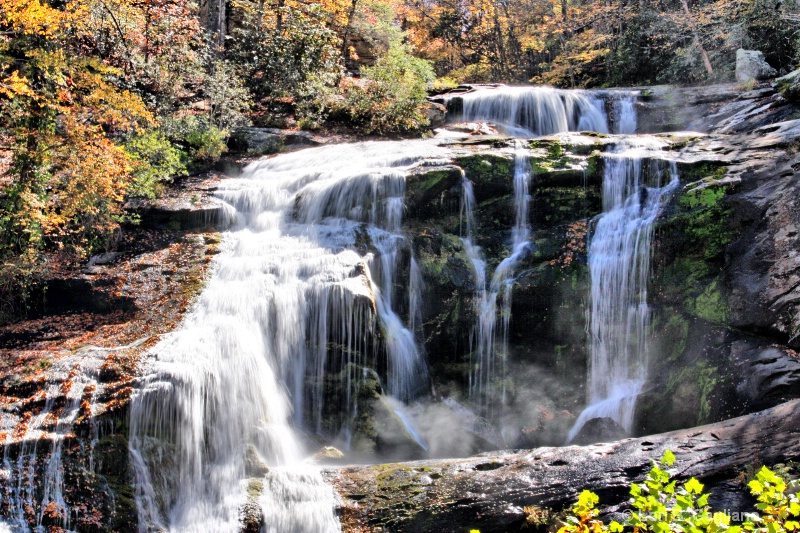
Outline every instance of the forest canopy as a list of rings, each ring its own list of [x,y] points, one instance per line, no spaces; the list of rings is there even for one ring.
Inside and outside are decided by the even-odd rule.
[[[155,197],[174,178],[204,169],[226,151],[226,140],[235,128],[246,125],[313,128],[343,126],[365,134],[410,134],[428,126],[426,91],[463,82],[537,83],[565,87],[591,87],[671,83],[707,83],[731,80],[737,48],[759,49],[776,69],[786,71],[798,62],[797,0],[341,0],[205,0],[199,3],[188,0],[0,0],[0,290],[5,302],[18,301],[56,253],[79,259],[113,246],[123,224],[135,222],[123,207],[130,197]],[[17,312],[15,305],[5,304],[0,317]]]

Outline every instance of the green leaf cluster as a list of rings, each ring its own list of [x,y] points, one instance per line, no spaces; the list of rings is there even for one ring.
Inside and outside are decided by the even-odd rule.
[[[797,494],[788,490],[798,487],[797,481],[787,482],[767,467],[762,467],[748,485],[752,494],[757,497],[758,502],[756,506],[759,512],[746,514],[742,524],[732,524],[730,514],[712,511],[708,503],[710,494],[703,491],[704,485],[694,478],[682,483],[672,478],[667,468],[675,463],[675,455],[668,450],[661,459],[660,465],[654,464],[643,483],[638,483],[631,486],[629,503],[633,511],[625,521],[605,524],[597,518],[599,498],[594,492],[584,490],[570,511],[558,533],[621,533],[625,531],[663,533],[779,533],[792,532],[799,529],[800,503]]]

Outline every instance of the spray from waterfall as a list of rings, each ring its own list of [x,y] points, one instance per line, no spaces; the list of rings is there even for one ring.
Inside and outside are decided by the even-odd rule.
[[[130,452],[136,478],[136,499],[141,531],[153,528],[185,532],[238,532],[241,508],[245,505],[262,509],[266,531],[319,532],[339,531],[339,523],[333,512],[333,494],[316,469],[302,462],[305,452],[296,432],[298,423],[313,431],[324,431],[325,380],[333,375],[341,380],[339,405],[331,407],[342,414],[344,427],[354,412],[360,381],[379,372],[389,394],[405,401],[425,386],[426,366],[411,330],[393,309],[400,248],[407,245],[400,234],[406,171],[423,158],[437,157],[441,150],[435,143],[419,142],[365,143],[317,148],[270,158],[248,167],[240,178],[223,181],[217,195],[236,211],[237,227],[225,235],[208,284],[179,330],[165,337],[153,350],[131,403]],[[363,257],[353,250],[364,243],[374,252]]]
[[[587,386],[589,404],[580,415],[567,437],[570,442],[588,421],[595,418],[611,418],[627,432],[631,432],[636,401],[645,383],[649,356],[647,332],[650,318],[647,295],[653,225],[664,201],[678,185],[677,169],[674,162],[646,161],[637,153],[635,144],[623,143],[616,152],[606,155],[603,185],[603,212],[597,220],[589,245],[589,263],[591,282],[589,320],[590,366]]]

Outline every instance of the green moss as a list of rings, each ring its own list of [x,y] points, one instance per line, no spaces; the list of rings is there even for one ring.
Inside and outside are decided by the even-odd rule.
[[[603,157],[601,152],[597,151],[593,151],[587,160],[587,177],[591,178],[599,176],[603,173],[604,169],[605,161]]]
[[[710,162],[704,162],[700,164],[679,164],[679,171],[682,181],[691,183],[709,178],[716,179],[723,178],[727,172],[727,166],[722,163]]]
[[[726,246],[731,240],[731,234],[727,222],[730,215],[730,209],[725,206],[723,201],[728,191],[728,187],[721,185],[712,185],[691,190],[683,194],[680,198],[678,204],[677,218],[682,227],[688,244],[703,250],[703,256],[710,261],[722,255]]]
[[[465,172],[468,178],[477,184],[481,184],[486,183],[496,185],[498,180],[504,182],[513,176],[513,163],[509,158],[492,154],[475,154],[467,156],[456,158],[456,162]]]
[[[669,346],[668,359],[674,361],[678,359],[683,353],[686,347],[689,331],[689,323],[681,314],[673,311],[669,313],[663,327],[660,331],[665,338],[669,339]]]
[[[552,171],[552,166],[548,160],[540,158],[532,158],[530,159],[532,173],[535,175],[538,174],[543,174]]]
[[[557,160],[561,158],[566,154],[562,145],[559,141],[552,141],[547,148],[548,157],[553,160]]]
[[[452,183],[453,179],[460,177],[456,174],[457,169],[451,168],[425,170],[423,173],[409,176],[407,183],[407,194],[414,196],[418,195],[423,196],[430,192],[435,192],[444,187],[449,187]]]
[[[728,316],[729,308],[722,293],[718,287],[718,281],[715,280],[707,286],[703,292],[694,299],[694,303],[691,309],[695,316],[707,320],[711,322],[723,324],[727,322]]]
[[[703,259],[682,257],[677,259],[666,268],[663,280],[663,285],[671,288],[683,310],[686,314],[711,322],[724,325],[728,321],[729,308],[721,287],[721,281],[716,269]]]

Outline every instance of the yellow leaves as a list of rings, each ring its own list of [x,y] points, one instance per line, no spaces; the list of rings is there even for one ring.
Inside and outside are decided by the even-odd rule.
[[[89,0],[75,0],[67,2],[64,9],[53,8],[44,0],[0,0],[0,24],[9,28],[12,32],[27,35],[35,35],[40,38],[51,40],[62,38],[68,33],[77,34],[86,30],[86,20],[91,7]]]
[[[34,96],[34,92],[30,87],[28,79],[23,76],[20,76],[18,71],[14,70],[9,76],[0,80],[0,94],[7,98],[12,99],[18,96],[30,97]]]
[[[579,63],[588,63],[596,60],[603,57],[608,54],[610,50],[606,48],[598,49],[588,50],[582,51],[574,55],[570,58]]]
[[[37,35],[47,38],[51,38],[57,35],[63,27],[66,21],[66,12],[53,8],[39,0],[0,0],[0,23],[11,28],[14,32],[20,32],[27,35]]]
[[[125,150],[111,141],[105,136],[101,127],[87,124],[74,115],[66,115],[62,118],[64,134],[58,139],[59,143],[52,150],[52,166],[54,170],[48,188],[50,192],[44,212],[43,230],[46,236],[62,238],[67,237],[75,245],[82,245],[87,234],[108,234],[117,227],[116,216],[121,214],[121,205],[130,182],[130,167]]]
[[[46,50],[39,48],[35,48],[25,52],[30,65],[29,68],[35,68],[43,76],[53,83],[60,85],[66,85],[67,81],[66,71],[68,70],[69,64],[66,52],[60,48],[53,50]]]
[[[524,51],[541,52],[546,49],[546,43],[544,39],[539,35],[525,35],[520,39],[520,43]]]
[[[105,125],[113,131],[122,132],[137,132],[145,125],[152,125],[155,120],[151,112],[149,112],[141,98],[127,90],[120,90],[108,82],[99,74],[85,70],[80,70],[74,77],[75,90],[85,94],[81,103],[94,122]]]

